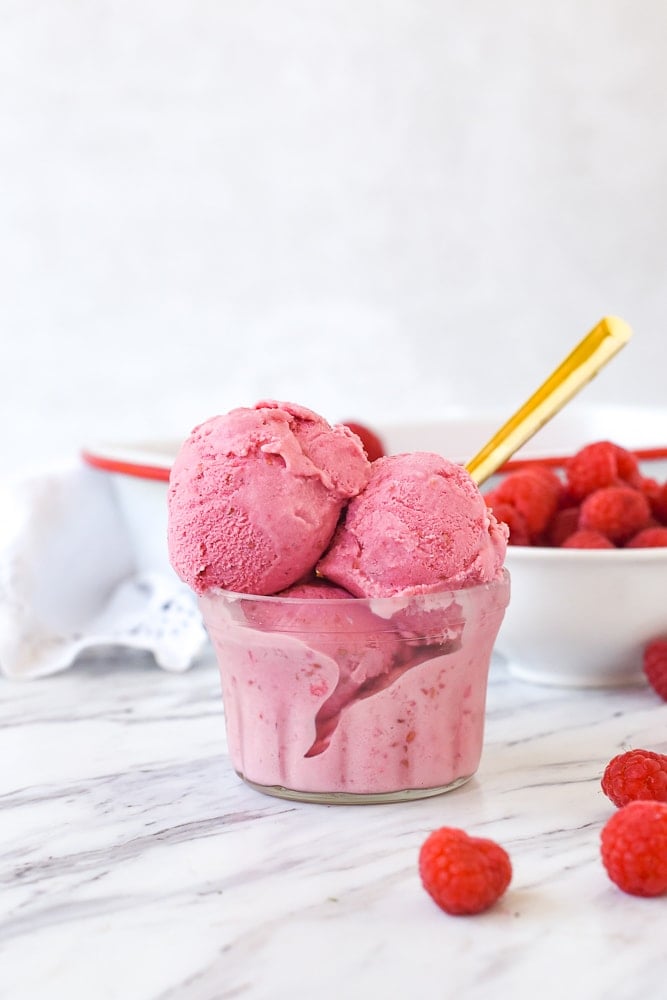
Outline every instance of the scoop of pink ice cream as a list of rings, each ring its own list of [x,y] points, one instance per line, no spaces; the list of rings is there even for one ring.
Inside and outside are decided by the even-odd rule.
[[[307,409],[293,404],[264,401],[251,408],[239,408],[200,424],[184,443],[172,467],[168,495],[168,541],[171,564],[182,579],[201,595],[214,587],[259,595],[271,594],[290,586],[310,571],[330,541],[344,503],[365,487],[371,468],[359,438],[344,426],[330,426],[322,417]]]
[[[500,578],[506,551],[508,530],[505,525],[496,521],[475,484],[464,468],[434,453],[417,452],[387,456],[374,462],[371,477],[365,489],[350,502],[328,550],[318,564],[317,573],[361,598],[433,592],[444,588],[458,589]]]

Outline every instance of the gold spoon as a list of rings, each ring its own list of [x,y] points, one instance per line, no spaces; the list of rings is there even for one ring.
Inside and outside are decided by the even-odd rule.
[[[633,332],[630,326],[620,318],[609,316],[603,318],[583,339],[535,392],[508,420],[465,466],[472,479],[479,485],[485,481],[567,403],[629,341]]]

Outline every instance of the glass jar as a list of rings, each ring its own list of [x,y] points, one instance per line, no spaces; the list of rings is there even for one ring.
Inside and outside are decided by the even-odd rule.
[[[200,608],[219,663],[230,759],[239,776],[256,790],[286,799],[335,804],[394,802],[441,794],[462,784],[476,773],[482,752],[488,674],[492,651],[511,593],[508,573],[498,581],[461,590],[374,599],[344,598],[257,597],[217,590],[200,597]]]

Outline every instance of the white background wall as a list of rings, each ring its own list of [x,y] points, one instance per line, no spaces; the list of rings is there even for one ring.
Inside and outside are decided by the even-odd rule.
[[[0,0],[0,414],[4,465],[52,455],[94,438],[182,437],[198,419],[265,396],[296,399],[332,418],[372,420],[434,418],[452,406],[514,407],[604,313],[617,313],[634,325],[635,339],[586,392],[586,401],[663,403],[667,382],[667,7],[663,0],[469,0]]]

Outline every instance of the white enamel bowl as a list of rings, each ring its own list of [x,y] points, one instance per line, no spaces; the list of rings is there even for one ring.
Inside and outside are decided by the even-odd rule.
[[[509,548],[506,563],[512,582],[511,600],[496,646],[514,675],[527,681],[560,686],[591,687],[617,686],[644,682],[641,652],[651,639],[667,634],[667,548],[602,550],[550,549],[514,546]]]

